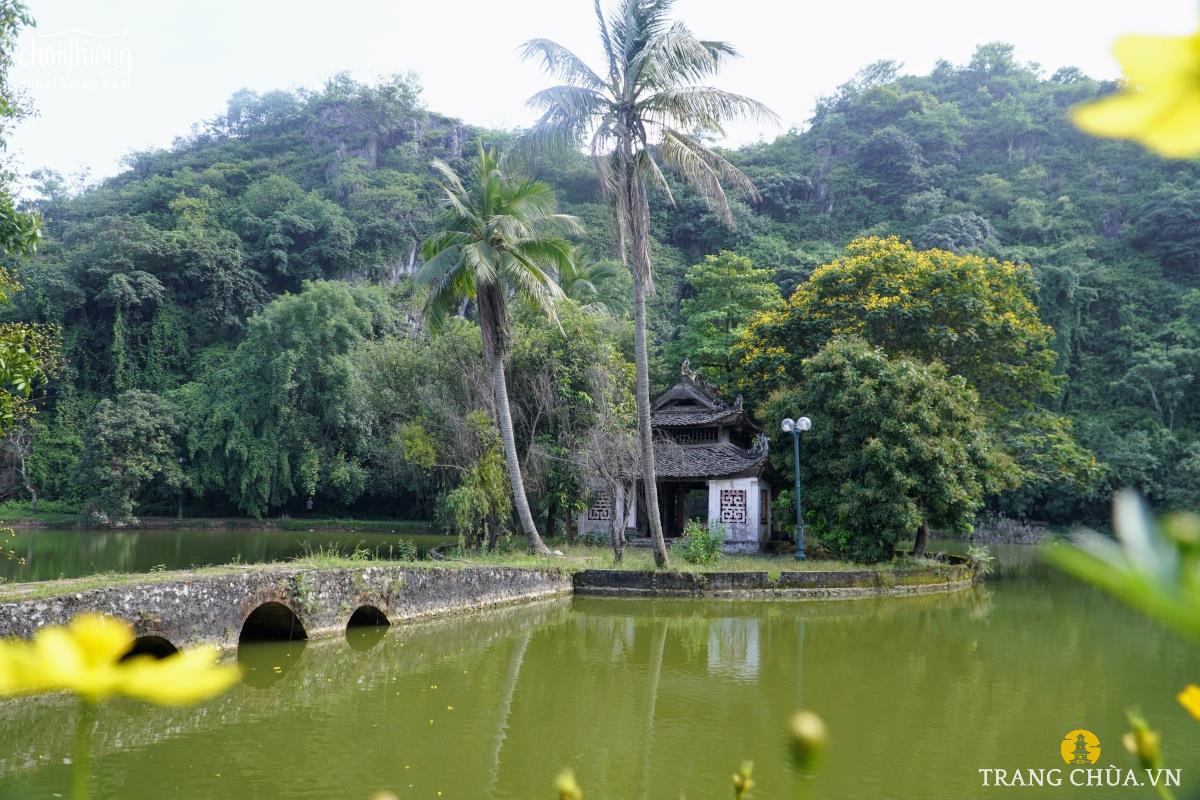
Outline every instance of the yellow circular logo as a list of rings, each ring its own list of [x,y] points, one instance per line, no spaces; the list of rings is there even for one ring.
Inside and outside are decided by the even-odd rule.
[[[1060,741],[1060,753],[1065,763],[1072,766],[1089,766],[1094,764],[1099,760],[1101,753],[1101,747],[1099,739],[1093,732],[1085,729],[1070,730]]]

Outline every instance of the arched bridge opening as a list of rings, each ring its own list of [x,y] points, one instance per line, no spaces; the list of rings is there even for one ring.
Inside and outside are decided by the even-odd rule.
[[[355,650],[369,650],[381,641],[386,633],[390,623],[385,613],[377,607],[372,605],[361,605],[351,615],[347,623],[346,632],[346,639],[351,648]]]
[[[297,614],[284,603],[269,601],[258,606],[249,614],[243,623],[239,637],[239,643],[263,641],[284,641],[307,640],[307,634],[303,625]]]
[[[127,652],[120,658],[122,662],[138,656],[147,655],[157,659],[163,659],[178,652],[178,648],[166,638],[158,635],[146,635],[137,637]]]

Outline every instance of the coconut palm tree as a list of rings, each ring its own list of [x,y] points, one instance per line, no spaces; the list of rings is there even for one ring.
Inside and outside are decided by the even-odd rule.
[[[608,259],[590,260],[577,250],[574,267],[555,276],[557,282],[566,297],[590,313],[606,313],[614,317],[620,317],[628,310],[628,304],[624,297],[624,289],[616,286],[625,268],[617,262]]]
[[[614,202],[620,253],[632,271],[635,341],[638,434],[648,522],[655,548],[655,561],[661,568],[669,562],[659,517],[650,411],[645,298],[653,290],[647,184],[658,188],[671,206],[675,202],[660,164],[672,169],[704,199],[726,225],[733,227],[733,217],[723,183],[756,200],[756,190],[746,176],[703,142],[705,135],[722,133],[725,122],[746,118],[773,118],[773,114],[757,101],[702,84],[737,52],[727,43],[697,39],[682,23],[668,20],[673,0],[622,0],[615,12],[607,17],[596,0],[594,6],[606,63],[602,71],[595,71],[570,50],[548,39],[533,39],[523,46],[524,57],[540,60],[547,72],[563,82],[536,93],[529,103],[542,112],[538,122],[522,139],[522,147],[535,148],[567,143],[588,147],[605,192]]]
[[[572,270],[572,246],[562,235],[582,230],[574,217],[557,213],[552,189],[544,182],[506,177],[495,154],[480,145],[478,155],[465,181],[446,163],[436,159],[431,166],[439,173],[446,200],[438,231],[423,242],[421,253],[424,264],[416,279],[428,288],[423,317],[434,331],[467,300],[475,301],[485,355],[491,371],[497,418],[517,514],[531,551],[543,555],[550,555],[534,524],[525,491],[514,436],[504,367],[510,347],[508,305],[512,297],[527,302],[554,319],[554,300],[562,294],[549,272]]]

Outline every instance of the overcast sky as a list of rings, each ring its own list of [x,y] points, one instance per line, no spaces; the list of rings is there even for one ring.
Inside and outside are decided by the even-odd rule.
[[[9,149],[22,173],[44,165],[69,175],[86,168],[94,179],[119,172],[121,156],[132,150],[165,146],[196,122],[219,114],[233,91],[318,86],[330,75],[344,70],[363,80],[410,70],[419,74],[428,108],[492,127],[519,127],[532,119],[523,102],[545,82],[536,65],[520,61],[516,48],[529,37],[551,37],[595,62],[598,54],[590,0],[339,0],[333,3],[305,0],[27,0],[39,25],[21,38],[13,80],[26,87],[39,115],[18,125]],[[769,137],[806,121],[816,98],[830,92],[865,64],[882,58],[903,62],[906,72],[925,73],[939,57],[963,64],[978,43],[1000,40],[1015,44],[1019,60],[1040,63],[1047,72],[1071,64],[1096,77],[1115,77],[1119,72],[1109,50],[1115,37],[1128,32],[1183,34],[1196,28],[1195,0],[1009,0],[986,2],[963,0],[678,0],[677,13],[700,37],[730,40],[744,56],[723,72],[719,85],[763,100],[781,117],[780,128],[748,127],[731,131],[732,144]]]

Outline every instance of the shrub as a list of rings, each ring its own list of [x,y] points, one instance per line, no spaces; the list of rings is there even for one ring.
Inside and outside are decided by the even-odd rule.
[[[33,516],[37,514],[78,514],[80,510],[79,503],[63,500],[39,500],[35,511],[29,500],[10,500],[0,505],[0,511],[3,515],[11,518],[24,514]]]
[[[389,557],[399,561],[417,561],[419,558],[419,552],[416,543],[410,539],[399,539],[394,546],[390,546]]]
[[[718,522],[709,523],[706,527],[696,520],[690,520],[685,527],[683,536],[673,543],[672,548],[679,556],[689,563],[705,565],[716,564],[724,553],[722,549],[727,536],[726,526]]]
[[[987,547],[972,545],[968,547],[967,556],[971,563],[977,575],[981,577],[986,576],[992,573],[995,566],[996,558]]]

